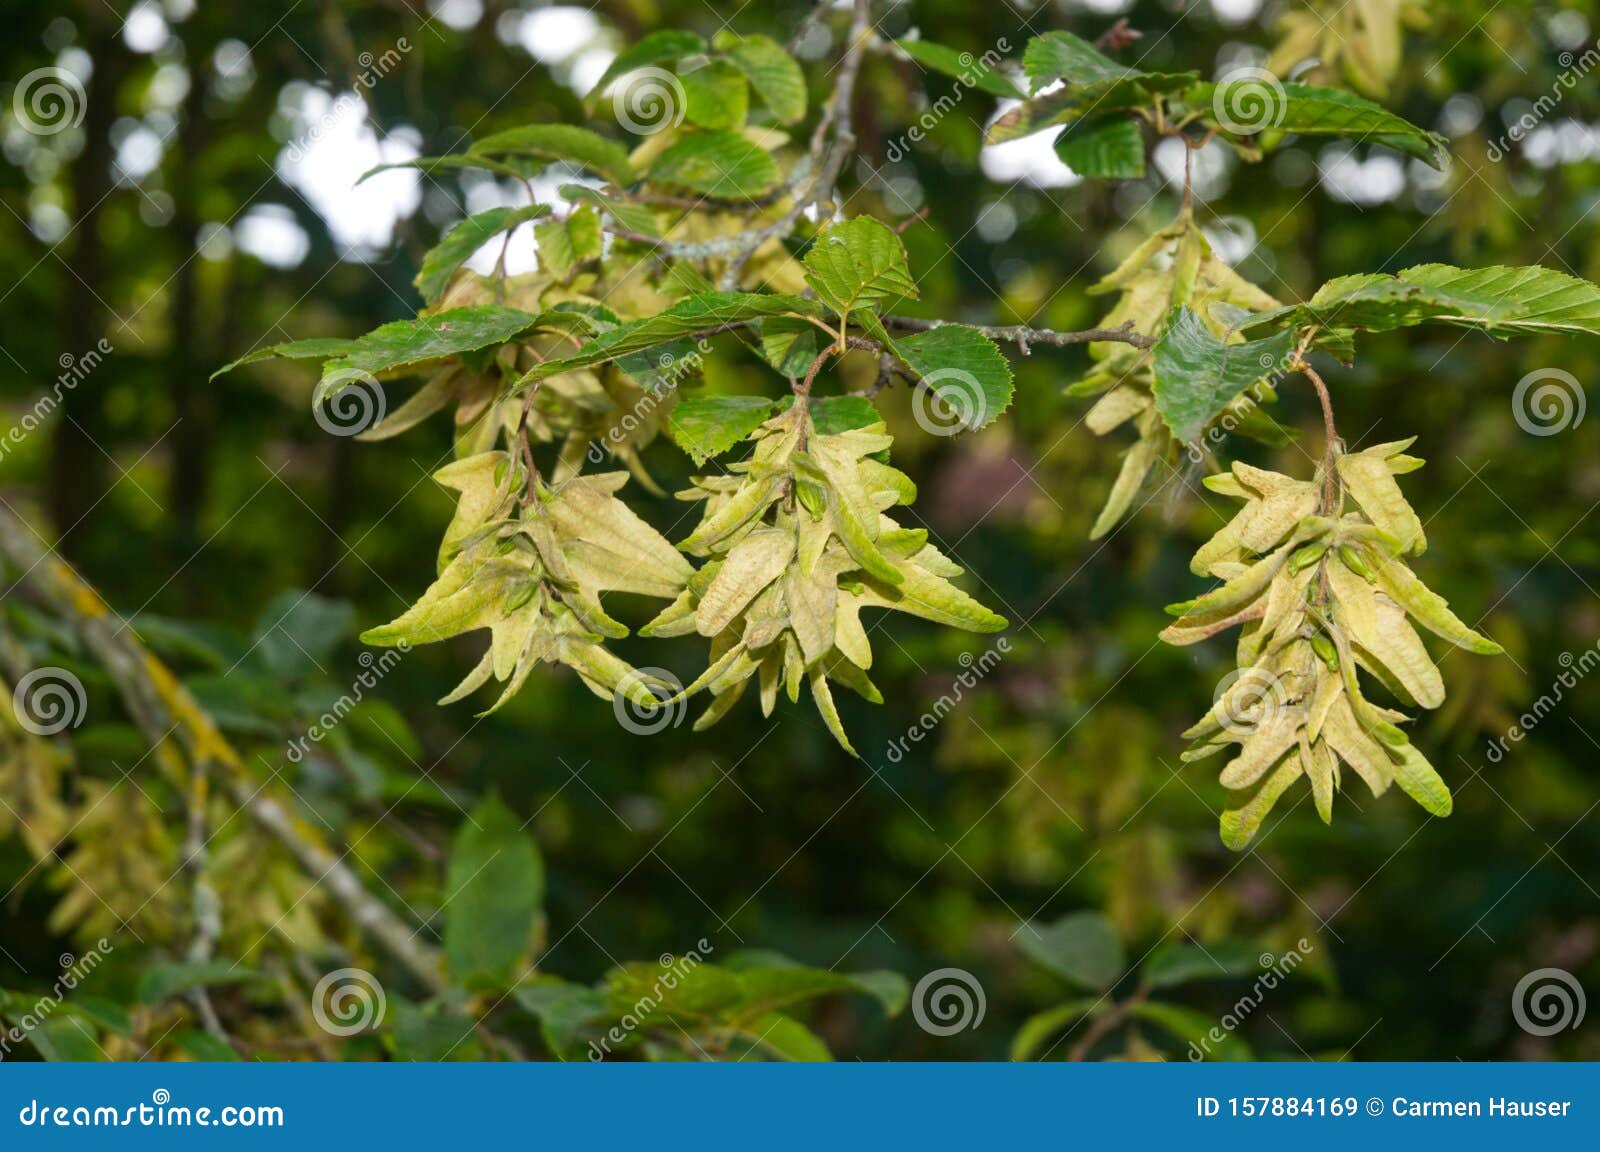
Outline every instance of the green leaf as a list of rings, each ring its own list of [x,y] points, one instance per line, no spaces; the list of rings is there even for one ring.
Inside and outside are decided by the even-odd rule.
[[[482,246],[497,235],[514,230],[521,223],[549,214],[547,205],[531,204],[519,207],[496,207],[471,215],[457,224],[424,256],[420,270],[414,282],[426,302],[430,305],[437,303],[455,272]]]
[[[744,126],[748,114],[749,85],[742,70],[729,60],[713,59],[700,66],[679,72],[678,79],[684,91],[684,116],[691,124],[714,130],[737,130]]]
[[[815,325],[799,318],[780,317],[761,321],[759,327],[762,355],[774,369],[791,380],[801,379],[822,350],[824,333]]]
[[[444,945],[451,975],[457,982],[470,987],[502,987],[510,983],[529,952],[543,904],[544,868],[536,843],[497,796],[486,798],[456,835],[447,870]]]
[[[1086,118],[1069,125],[1055,140],[1055,149],[1060,159],[1079,176],[1090,179],[1135,179],[1145,175],[1145,146],[1138,123],[1126,116],[1112,115]]]
[[[14,1017],[11,1024],[22,1032],[45,1061],[77,1063],[103,1062],[106,1057],[92,1028],[77,1016],[69,1015],[37,1023],[32,1029],[23,1029]]]
[[[1086,997],[1064,1003],[1029,1017],[1023,1024],[1012,1040],[1009,1057],[1014,1062],[1030,1061],[1045,1047],[1045,1043],[1069,1024],[1103,1006],[1108,1006],[1109,1002],[1102,998]]]
[[[145,968],[140,977],[137,997],[140,1004],[155,1004],[172,996],[195,988],[237,983],[258,979],[257,971],[226,961],[221,960],[201,963],[159,963]]]
[[[1142,76],[1138,70],[1119,64],[1079,37],[1064,31],[1052,31],[1031,40],[1025,48],[1023,65],[1033,94],[1058,79],[1079,85]]]
[[[598,258],[602,253],[602,231],[598,212],[593,206],[576,209],[565,220],[555,220],[535,226],[535,234],[542,268],[558,280],[565,281],[586,261]]]
[[[1128,1005],[1130,1014],[1153,1023],[1193,1046],[1190,1057],[1235,1062],[1252,1060],[1250,1046],[1241,1038],[1223,1028],[1220,1020],[1184,1007],[1155,1001],[1146,1001]]]
[[[805,117],[808,101],[806,83],[802,69],[780,44],[766,36],[756,35],[740,37],[724,30],[714,37],[714,46],[741,70],[752,89],[781,124],[794,124]]]
[[[541,1033],[552,1054],[564,1061],[578,1058],[578,1047],[583,1031],[607,1018],[605,997],[600,991],[564,981],[552,976],[540,974],[517,986],[512,994],[517,1003],[540,1022]]]
[[[326,362],[315,394],[318,403],[355,380],[401,369],[414,369],[465,353],[506,344],[538,324],[539,316],[492,304],[450,309],[440,313],[386,324],[350,343],[342,354]]]
[[[1099,912],[1086,911],[1069,914],[1049,925],[1023,924],[1016,938],[1019,946],[1032,959],[1083,988],[1098,991],[1106,990],[1123,975],[1125,968],[1124,947],[1110,921]]]
[[[344,354],[356,343],[348,338],[322,337],[287,342],[257,349],[223,366],[211,374],[210,379],[214,380],[240,366],[272,358],[301,359],[324,359]]]
[[[627,150],[623,145],[584,128],[569,124],[548,123],[526,125],[494,133],[473,143],[469,149],[469,157],[530,156],[551,160],[570,161],[586,167],[620,187],[631,183],[634,177]]]
[[[968,87],[974,87],[991,95],[1014,99],[1019,96],[1018,86],[972,53],[955,49],[942,44],[924,40],[897,40],[895,46],[922,66],[952,77]]]
[[[1198,73],[1180,74],[1142,74],[1080,86],[1073,85],[1027,100],[998,117],[989,127],[985,140],[992,145],[1025,137],[1050,127],[1072,123],[1091,116],[1101,116],[1151,105],[1157,94],[1187,87],[1194,82]]]
[[[1151,955],[1142,968],[1142,982],[1152,988],[1168,988],[1195,981],[1246,976],[1260,971],[1260,949],[1246,941],[1225,940],[1206,945],[1181,943],[1164,946]]]
[[[909,271],[907,255],[900,237],[888,226],[870,216],[861,216],[830,227],[818,236],[803,259],[806,280],[823,302],[843,317],[858,308],[872,308],[894,297],[917,297],[917,289]]]
[[[809,414],[815,431],[823,436],[874,426],[883,422],[883,418],[870,400],[863,396],[850,395],[816,398],[809,401]]]
[[[739,1034],[755,1045],[758,1050],[783,1061],[798,1062],[831,1062],[833,1056],[823,1040],[793,1018],[777,1013],[772,1013],[757,1018],[741,1029]]]
[[[612,361],[625,355],[646,350],[683,337],[709,334],[725,327],[767,317],[788,315],[821,316],[821,311],[815,303],[801,296],[728,292],[706,292],[684,299],[662,313],[617,327],[593,339],[570,357],[550,360],[533,368],[516,382],[515,391],[547,377]]]
[[[682,187],[714,198],[728,200],[757,199],[773,189],[779,180],[778,166],[770,154],[737,133],[724,130],[686,135],[672,144],[656,158],[649,171],[652,180]]]
[[[428,1063],[482,1059],[482,1047],[475,1034],[476,1021],[473,1017],[441,1003],[416,1004],[397,997],[394,1001],[390,1034],[395,1055],[399,1060]]]
[[[560,195],[568,201],[590,203],[611,216],[623,229],[651,237],[659,237],[660,227],[654,212],[649,207],[606,195],[586,185],[568,184],[559,188]]]
[[[1239,394],[1258,381],[1282,370],[1294,353],[1293,333],[1286,331],[1261,340],[1226,345],[1216,337],[1193,310],[1182,304],[1172,312],[1153,353],[1155,404],[1164,421],[1181,442],[1191,443]]]
[[[895,339],[891,349],[922,380],[922,386],[934,394],[941,409],[930,416],[942,426],[978,430],[993,422],[1009,407],[1013,394],[1012,373],[1007,360],[995,342],[974,328],[955,324],[942,324],[927,331]]]
[[[744,439],[774,413],[774,400],[752,396],[699,396],[680,399],[669,417],[669,429],[675,443],[692,457],[698,467],[709,459],[725,452]]]
[[[641,68],[666,64],[704,52],[707,46],[705,41],[698,35],[688,31],[669,29],[651,33],[617,56],[611,63],[584,100],[592,107],[598,98],[618,77]]]
[[[1600,334],[1600,285],[1540,266],[1465,269],[1439,264],[1425,264],[1406,269],[1394,275],[1368,274],[1341,277],[1324,284],[1309,301],[1255,315],[1241,325],[1241,329],[1317,326],[1337,330],[1386,331],[1430,322],[1478,329],[1500,336],[1554,332]]]
[[[1444,138],[1415,125],[1370,100],[1341,89],[1264,80],[1253,73],[1246,78],[1197,83],[1184,91],[1181,99],[1206,122],[1233,136],[1251,136],[1264,131],[1343,137],[1394,147],[1441,170],[1449,152]]]

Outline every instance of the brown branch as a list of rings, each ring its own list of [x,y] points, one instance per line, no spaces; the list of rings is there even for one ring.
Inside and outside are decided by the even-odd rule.
[[[1021,326],[999,326],[965,325],[993,339],[1017,344],[1022,354],[1027,355],[1031,345],[1065,346],[1094,342],[1122,342],[1144,350],[1156,345],[1156,339],[1137,332],[1130,322],[1116,328],[1097,328],[1065,332]],[[884,316],[883,321],[887,327],[913,331],[926,331],[959,322],[908,317]]]
[[[156,749],[174,738],[184,757],[156,757],[181,776],[186,758],[191,776],[200,772],[219,779],[237,804],[293,855],[301,867],[326,886],[355,922],[431,991],[441,993],[447,986],[440,954],[379,899],[369,892],[351,867],[325,845],[315,831],[290,815],[250,774],[239,755],[213,721],[171,671],[114,614],[98,593],[40,539],[31,527],[7,507],[0,507],[0,555],[12,564],[51,610],[72,624],[112,680],[136,724]],[[178,778],[173,783],[184,791],[192,781]]]

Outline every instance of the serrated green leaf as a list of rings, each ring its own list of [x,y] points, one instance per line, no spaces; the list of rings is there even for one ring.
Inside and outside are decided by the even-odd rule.
[[[444,944],[451,977],[466,987],[502,987],[509,984],[530,949],[543,904],[544,869],[536,843],[510,810],[493,794],[483,801],[458,831],[451,850],[446,879]]]
[[[506,344],[539,324],[539,317],[518,310],[492,305],[477,305],[386,324],[351,342],[342,354],[325,362],[316,395],[319,402],[354,380],[404,369],[412,370],[466,353]]]
[[[566,281],[584,262],[600,257],[603,248],[601,225],[596,208],[586,206],[576,210],[563,220],[553,220],[536,226],[535,233],[542,270],[559,280]]]
[[[862,396],[845,395],[810,399],[808,411],[815,433],[826,435],[871,427],[882,423],[883,418],[869,399]]]
[[[214,380],[238,367],[272,358],[303,359],[325,359],[345,354],[356,342],[346,338],[322,337],[287,342],[256,349],[242,357],[228,363],[211,374],[210,379]]]
[[[421,268],[414,282],[426,302],[430,305],[437,303],[457,270],[483,245],[502,233],[512,231],[522,223],[547,215],[550,210],[547,205],[532,204],[518,207],[497,207],[469,216],[451,228],[423,258]]]
[[[1177,943],[1165,946],[1153,953],[1142,968],[1142,982],[1152,988],[1173,987],[1196,981],[1248,976],[1260,971],[1261,949],[1245,941],[1226,940],[1208,944]]]
[[[1253,384],[1282,370],[1294,353],[1293,333],[1286,331],[1261,340],[1226,345],[1216,337],[1194,311],[1183,304],[1172,312],[1153,353],[1154,393],[1156,406],[1167,426],[1181,442],[1191,443],[1238,395]]]
[[[1072,123],[1087,117],[1107,115],[1150,105],[1158,94],[1186,88],[1198,78],[1197,72],[1178,74],[1152,74],[1143,73],[1081,85],[1074,84],[1024,101],[996,119],[986,132],[986,142],[992,144],[1023,138],[1050,127]]]
[[[697,466],[702,465],[709,459],[725,452],[744,439],[773,414],[774,400],[752,396],[698,396],[680,399],[669,417],[669,430],[675,443],[691,456]]]
[[[623,229],[651,237],[659,237],[660,227],[653,210],[647,206],[626,201],[616,197],[610,197],[586,185],[569,184],[559,187],[559,194],[568,201],[590,203],[612,217]]]
[[[1030,958],[1085,989],[1104,992],[1125,973],[1125,954],[1123,944],[1111,922],[1099,912],[1085,911],[1069,914],[1050,924],[1023,924],[1016,935],[1017,943]]]
[[[1102,53],[1088,42],[1068,32],[1055,30],[1030,40],[1025,49],[1023,64],[1033,94],[1058,79],[1078,85],[1135,77],[1141,74],[1138,70],[1121,65]]]
[[[650,180],[682,187],[717,199],[730,200],[759,199],[775,187],[780,176],[777,164],[771,155],[738,133],[727,131],[707,131],[683,136],[659,155],[649,169]]]
[[[923,66],[956,79],[965,85],[1002,98],[1016,98],[1019,94],[1018,85],[974,55],[930,40],[895,40],[895,46]]]
[[[615,58],[585,98],[586,103],[592,107],[599,96],[619,77],[641,68],[673,63],[681,59],[699,54],[706,50],[706,42],[697,34],[682,30],[666,29],[650,33]]]
[[[678,78],[684,92],[684,114],[689,123],[711,130],[737,130],[744,126],[748,114],[749,98],[749,85],[742,70],[729,60],[713,59],[680,72]]]
[[[1411,123],[1380,105],[1345,90],[1294,83],[1264,82],[1253,74],[1249,78],[1197,83],[1183,92],[1182,100],[1206,122],[1231,135],[1251,136],[1260,131],[1277,131],[1304,135],[1335,136],[1388,145],[1424,161],[1439,170],[1449,154],[1444,139]],[[1237,117],[1227,112],[1231,93],[1248,93],[1253,99],[1247,103],[1241,102]]]
[[[1138,123],[1126,115],[1087,117],[1069,125],[1055,140],[1056,155],[1077,175],[1090,179],[1136,179],[1145,175],[1145,146]]]
[[[556,123],[526,125],[494,133],[474,142],[467,152],[472,157],[526,156],[574,162],[590,169],[618,186],[626,186],[634,177],[627,149],[621,144],[582,127]]]
[[[873,308],[887,300],[898,297],[916,298],[917,288],[910,274],[904,243],[887,225],[867,215],[832,226],[818,236],[804,258],[805,278],[821,300],[843,317],[858,308]]]
[[[714,46],[742,71],[750,86],[780,123],[793,124],[804,118],[808,101],[804,74],[799,65],[778,42],[762,35],[737,36],[724,30],[714,38]]]
[[[550,360],[535,367],[518,380],[514,390],[519,390],[549,376],[602,364],[636,352],[644,351],[677,339],[708,334],[727,326],[770,317],[792,315],[821,317],[822,312],[816,303],[801,296],[728,292],[706,292],[684,299],[662,313],[623,325],[597,336],[570,357]]]
[[[939,407],[930,417],[942,428],[957,426],[973,431],[988,426],[1009,407],[1014,391],[1009,363],[994,341],[972,327],[955,324],[941,324],[933,329],[894,339],[890,349],[919,377],[922,387],[932,392]]]
[[[1494,335],[1533,334],[1543,332],[1600,333],[1600,285],[1540,266],[1464,269],[1438,263],[1411,267],[1393,275],[1365,274],[1337,278],[1324,284],[1307,302],[1256,314],[1240,326],[1245,330],[1284,326],[1298,328],[1313,324],[1332,330],[1384,331],[1428,323],[1480,329]]]

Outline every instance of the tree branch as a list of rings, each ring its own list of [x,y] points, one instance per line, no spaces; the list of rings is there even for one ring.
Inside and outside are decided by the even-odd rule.
[[[1097,328],[1064,332],[1018,325],[1004,326],[965,325],[995,340],[1016,343],[1021,353],[1027,356],[1032,345],[1065,346],[1095,342],[1122,342],[1144,350],[1156,345],[1156,339],[1137,332],[1131,321],[1117,328]],[[926,331],[961,322],[885,315],[882,319],[886,327],[912,331]]]

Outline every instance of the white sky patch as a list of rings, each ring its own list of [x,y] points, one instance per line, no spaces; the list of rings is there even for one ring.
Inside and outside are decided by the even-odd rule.
[[[1083,7],[1089,11],[1098,15],[1116,15],[1124,13],[1133,7],[1134,0],[1080,0]]]
[[[154,171],[160,164],[164,150],[161,136],[145,124],[135,122],[127,126],[116,146],[114,163],[119,176],[131,181],[139,181]]]
[[[381,173],[356,187],[361,176],[376,165],[413,159],[419,154],[414,133],[402,127],[380,143],[367,121],[367,106],[354,91],[344,91],[335,96],[317,89],[305,88],[295,115],[296,134],[276,158],[278,177],[301,193],[323,219],[345,258],[359,261],[369,258],[390,244],[396,224],[416,211],[422,196],[422,175],[415,170],[402,169]]]
[[[1190,177],[1192,193],[1196,200],[1207,201],[1217,198],[1228,188],[1231,165],[1228,146],[1217,140],[1213,140],[1204,147],[1192,151]],[[1167,136],[1158,142],[1152,156],[1153,164],[1173,188],[1181,190],[1185,179],[1185,153],[1191,150],[1183,140]]]
[[[1348,145],[1331,145],[1322,151],[1319,162],[1323,187],[1332,199],[1365,207],[1373,206],[1393,200],[1404,191],[1406,183],[1403,165],[1395,156],[1376,153],[1363,160]]]
[[[1054,150],[1052,133],[1042,132],[1021,139],[984,147],[980,153],[980,164],[985,176],[994,181],[1009,184],[1020,181],[1042,188],[1072,187],[1082,183],[1082,179],[1060,160]],[[998,114],[1002,114],[1017,106],[1019,101],[1000,100]],[[1046,87],[1040,94],[1052,90]]]
[[[233,230],[233,238],[240,249],[274,268],[287,269],[299,265],[310,251],[310,238],[286,206],[275,204],[260,204],[250,209],[237,223]]]
[[[1210,5],[1219,22],[1228,26],[1237,26],[1252,20],[1261,10],[1261,0],[1210,0]]]
[[[159,5],[151,0],[142,0],[129,11],[122,29],[123,40],[132,51],[146,54],[155,52],[166,43],[169,33],[168,26]]]
[[[481,20],[484,10],[482,0],[430,0],[429,9],[431,15],[445,25],[458,31],[472,28]]]
[[[572,6],[556,6],[519,14],[507,13],[507,27],[499,30],[503,33],[511,31],[516,42],[535,59],[548,64],[563,63],[590,43],[600,31],[600,22],[589,9]]]
[[[587,95],[593,88],[616,57],[616,53],[608,49],[600,48],[593,48],[582,51],[573,61],[570,68],[569,82],[572,89],[580,94]]]

